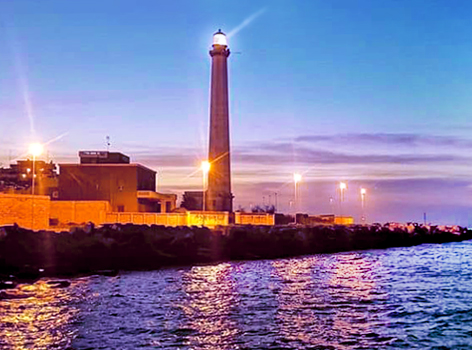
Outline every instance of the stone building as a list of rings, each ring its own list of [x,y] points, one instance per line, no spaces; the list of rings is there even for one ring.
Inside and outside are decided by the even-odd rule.
[[[111,211],[118,212],[168,212],[175,209],[177,195],[156,193],[156,172],[142,165],[131,163],[129,157],[120,153],[89,151],[79,152],[80,164],[60,164],[59,189],[59,200],[74,201],[109,201]]]

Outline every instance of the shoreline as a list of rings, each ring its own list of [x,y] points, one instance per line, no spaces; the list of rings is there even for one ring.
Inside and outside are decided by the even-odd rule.
[[[438,243],[457,242],[472,239],[472,231],[462,228],[457,232],[442,231],[437,226],[426,227],[419,225],[413,227],[393,228],[378,225],[360,226],[239,226],[216,228],[211,230],[205,227],[173,227],[119,224],[96,227],[89,225],[80,228],[74,228],[71,232],[33,231],[15,226],[0,227],[0,290],[9,288],[7,281],[22,283],[31,283],[42,277],[65,278],[96,274],[103,275],[116,275],[118,271],[153,270],[169,266],[177,266],[239,260],[276,259],[315,254],[344,252],[349,251],[413,246],[428,243]]]

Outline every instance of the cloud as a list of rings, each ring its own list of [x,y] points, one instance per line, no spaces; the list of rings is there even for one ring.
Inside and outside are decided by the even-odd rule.
[[[352,134],[318,135],[303,135],[295,138],[294,142],[311,143],[323,143],[323,142],[343,144],[348,143],[352,145],[367,144],[383,144],[388,145],[419,146],[423,145],[428,146],[442,146],[466,148],[472,148],[472,142],[471,140],[448,136],[428,135],[409,133],[354,133]]]
[[[472,158],[452,153],[448,154],[428,154],[414,153],[392,154],[365,153],[363,154],[333,150],[327,150],[323,148],[315,148],[295,143],[281,142],[261,142],[246,146],[239,146],[233,147],[231,155],[233,166],[233,171],[247,171],[246,166],[264,173],[262,167],[267,166],[274,167],[265,169],[269,174],[284,166],[301,165],[311,166],[316,165],[374,165],[378,164],[401,165],[436,165],[440,166],[460,164],[464,165],[471,164]],[[205,156],[205,152],[199,148],[183,147],[165,147],[153,148],[152,147],[132,147],[136,150],[130,153],[133,162],[138,162],[153,167],[181,167],[186,168],[197,167]]]
[[[355,154],[302,147],[288,143],[262,143],[254,147],[255,151],[251,153],[247,150],[234,153],[234,160],[242,163],[265,164],[311,164],[315,163],[320,164],[377,164],[386,163],[403,164],[426,163],[453,163],[457,162],[466,163],[470,163],[472,159],[465,157],[452,154],[445,155],[435,154],[402,154],[398,155],[384,154]]]

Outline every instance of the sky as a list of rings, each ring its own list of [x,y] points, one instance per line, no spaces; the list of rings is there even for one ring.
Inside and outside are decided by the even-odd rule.
[[[0,0],[0,167],[25,157],[30,142],[45,142],[47,153],[43,157],[58,163],[78,162],[78,150],[106,150],[106,136],[111,138],[111,150],[131,155],[132,160],[158,171],[158,191],[182,194],[183,190],[201,190],[202,181],[199,163],[207,157],[209,111],[210,49],[213,33],[220,28],[230,35],[229,79],[232,174],[235,209],[277,202],[279,211],[294,212],[293,172],[302,173],[298,210],[309,213],[353,215],[358,222],[362,214],[360,188],[367,189],[365,212],[368,222],[423,222],[424,212],[430,223],[472,225],[472,136],[472,37],[470,33],[472,1],[392,0],[312,0],[228,1],[216,0],[132,1],[128,0],[74,1]],[[347,182],[344,202],[339,201],[339,181]]]

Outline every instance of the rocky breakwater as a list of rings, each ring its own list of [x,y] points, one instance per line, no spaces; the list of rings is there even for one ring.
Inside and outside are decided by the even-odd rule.
[[[156,269],[164,266],[203,263],[235,259],[257,259],[286,257],[298,255],[418,245],[424,243],[442,243],[472,239],[472,231],[463,228],[447,229],[438,227],[373,225],[369,226],[243,226],[223,227],[212,230],[202,227],[174,227],[130,225],[107,225],[97,228],[91,225],[68,232],[31,231],[16,226],[0,227],[0,281],[11,283],[34,280],[43,276],[70,276],[94,273],[109,273],[118,270],[131,270]]]

